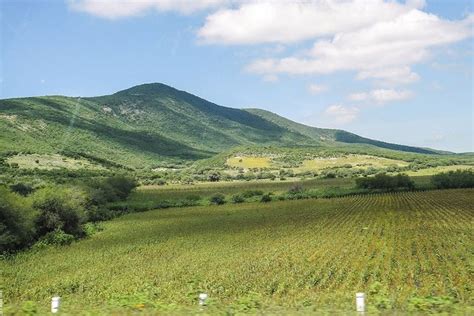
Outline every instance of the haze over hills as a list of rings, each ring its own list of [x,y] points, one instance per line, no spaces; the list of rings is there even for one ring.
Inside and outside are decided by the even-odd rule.
[[[267,111],[256,109],[237,109],[220,106],[188,93],[163,84],[153,83],[136,86],[110,95],[86,98],[77,98],[62,96],[51,96],[9,99],[0,100],[0,152],[12,151],[49,154],[54,153],[68,152],[128,165],[133,167],[146,165],[160,161],[186,161],[206,158],[238,146],[273,146],[288,147],[321,146],[325,147],[350,146],[367,146],[374,149],[388,149],[406,152],[429,154],[441,153],[434,150],[394,144],[368,139],[342,130],[324,129],[312,127],[297,123]]]

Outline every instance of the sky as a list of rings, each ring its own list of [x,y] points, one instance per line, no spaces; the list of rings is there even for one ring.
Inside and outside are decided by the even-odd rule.
[[[343,129],[366,137],[395,143],[460,152],[474,151],[474,87],[473,83],[474,53],[474,10],[471,0],[304,0],[134,0],[0,0],[0,99],[44,95],[90,96],[105,95],[143,83],[160,82],[194,94],[220,105],[238,108],[262,108],[310,126]]]

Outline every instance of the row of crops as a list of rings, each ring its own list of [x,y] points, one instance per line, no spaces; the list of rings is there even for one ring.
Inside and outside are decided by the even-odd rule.
[[[105,230],[89,238],[65,247],[28,252],[2,262],[0,268],[4,272],[3,293],[7,313],[27,307],[47,312],[52,295],[61,295],[65,312],[92,311],[108,313],[114,311],[199,311],[197,299],[198,293],[209,293],[207,312],[248,312],[258,310],[277,312],[354,311],[354,294],[365,291],[369,310],[422,310],[467,313],[473,310],[473,249],[474,189],[453,190],[365,195],[344,198],[272,202],[267,204],[255,203],[160,210],[128,215],[105,224]]]

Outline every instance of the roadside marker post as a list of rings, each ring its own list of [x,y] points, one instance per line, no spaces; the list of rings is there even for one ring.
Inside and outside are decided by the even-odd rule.
[[[199,305],[201,306],[205,306],[206,305],[206,301],[208,297],[208,294],[204,293],[200,293],[198,297],[199,301]]]
[[[356,293],[356,311],[362,313],[366,312],[365,311],[365,294],[360,292],[358,293]]]
[[[53,313],[57,313],[59,311],[60,301],[60,297],[54,296],[56,297],[52,297],[51,306],[51,312]]]

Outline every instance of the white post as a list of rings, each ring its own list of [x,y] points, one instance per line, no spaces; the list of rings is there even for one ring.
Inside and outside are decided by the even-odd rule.
[[[199,299],[199,305],[204,306],[206,305],[206,301],[208,297],[209,296],[205,293],[201,293],[201,295],[200,293],[198,297]]]
[[[55,296],[55,297],[52,298],[51,305],[51,312],[53,313],[57,313],[59,311],[60,301],[60,297]]]
[[[361,313],[365,312],[365,294],[363,293],[356,293],[356,311]]]

